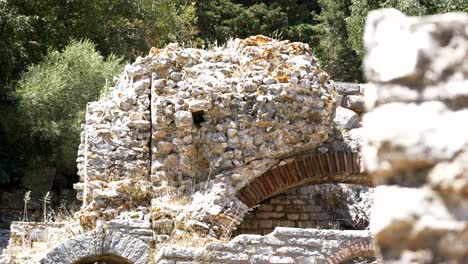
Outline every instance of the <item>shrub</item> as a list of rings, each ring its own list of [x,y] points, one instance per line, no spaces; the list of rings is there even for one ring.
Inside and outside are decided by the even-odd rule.
[[[84,114],[87,102],[98,99],[101,92],[105,87],[111,84],[113,76],[123,69],[122,59],[112,55],[105,60],[95,49],[94,45],[89,41],[72,41],[62,52],[56,51],[50,51],[44,60],[38,64],[30,66],[18,83],[17,93],[19,101],[20,117],[28,130],[32,141],[46,146],[45,150],[44,159],[59,167],[60,165],[74,169],[75,165],[74,160],[79,140],[80,125],[84,120]]]

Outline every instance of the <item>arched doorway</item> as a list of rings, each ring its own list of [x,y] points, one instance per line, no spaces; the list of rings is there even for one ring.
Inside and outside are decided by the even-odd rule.
[[[272,168],[242,187],[237,194],[237,198],[250,208],[250,212],[246,213],[234,234],[259,234],[264,235],[270,232],[276,227],[316,228],[361,230],[367,228],[368,218],[358,225],[355,221],[348,221],[349,217],[343,216],[332,218],[337,213],[320,207],[326,206],[323,202],[327,197],[319,199],[311,196],[308,187],[315,186],[346,184],[350,186],[367,187],[372,185],[371,177],[362,170],[360,158],[358,153],[346,152],[330,152],[326,153],[314,153],[297,157],[291,161]],[[341,191],[340,186],[329,192],[324,192],[323,196]],[[343,198],[351,193],[344,193]],[[331,217],[327,218],[327,212]]]
[[[374,264],[379,263],[377,259],[375,258],[376,254],[374,244],[371,240],[370,242],[365,243],[361,243],[363,242],[345,245],[341,247],[331,255],[327,257],[327,264],[355,264],[359,263]]]
[[[115,231],[105,231],[102,227],[93,231],[83,234],[71,239],[51,250],[40,262],[42,264],[127,264],[146,264],[151,262],[150,251],[149,245],[137,238]]]
[[[372,181],[368,175],[362,171],[360,158],[357,153],[345,152],[330,152],[326,153],[315,153],[299,157],[288,163],[274,167],[253,180],[238,191],[237,197],[250,208],[271,197],[297,187],[307,185],[329,183],[345,183],[367,185],[371,185]]]

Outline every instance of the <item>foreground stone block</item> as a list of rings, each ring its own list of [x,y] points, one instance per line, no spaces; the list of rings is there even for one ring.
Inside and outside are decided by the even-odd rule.
[[[385,263],[468,263],[468,245],[467,241],[468,223],[468,196],[466,190],[468,179],[468,171],[465,164],[468,151],[468,127],[465,121],[468,117],[468,14],[447,14],[425,17],[407,17],[392,8],[370,12],[367,20],[365,38],[367,54],[365,61],[366,76],[372,83],[366,90],[366,104],[369,111],[363,118],[363,156],[367,168],[377,184],[393,185],[377,187],[370,226]]]

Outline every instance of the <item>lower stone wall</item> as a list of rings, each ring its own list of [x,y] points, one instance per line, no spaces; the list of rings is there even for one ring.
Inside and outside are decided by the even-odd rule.
[[[368,228],[369,218],[369,210],[371,206],[373,189],[367,187],[343,184],[324,184],[301,187],[276,196],[265,201],[255,208],[244,217],[243,221],[234,234],[256,234],[265,235],[273,231],[275,227],[287,227],[308,228],[362,230]]]
[[[133,223],[129,225],[113,223],[86,233],[81,233],[73,223],[36,223],[16,222],[12,225],[10,242],[0,259],[0,263],[20,264],[46,263],[63,264],[91,258],[101,261],[109,254],[137,263],[163,263],[167,264],[210,263],[323,263],[333,264],[344,263],[375,263],[373,243],[373,239],[368,231],[346,230],[301,229],[297,228],[278,227],[271,233],[265,236],[257,235],[239,235],[227,243],[219,242],[211,242],[205,246],[201,244],[197,247],[180,247],[169,244],[159,244],[153,249],[141,239],[148,235],[147,223]]]
[[[270,234],[265,236],[257,235],[241,235],[236,237],[228,243],[224,244],[218,242],[209,244],[204,248],[183,248],[171,246],[166,246],[159,249],[155,257],[155,263],[162,264],[215,263],[229,263],[231,264],[242,263],[324,263],[333,264],[344,263],[355,258],[362,257],[364,262],[359,263],[372,263],[376,260],[367,257],[374,257],[374,250],[372,237],[368,231],[353,231],[331,230],[305,229],[278,227]]]
[[[256,234],[265,235],[273,231],[275,227],[287,227],[310,228],[329,228],[333,226],[332,217],[322,210],[320,206],[314,202],[310,195],[304,192],[300,189],[281,194],[267,200],[254,209],[245,216],[243,221],[234,234]]]
[[[145,242],[152,248],[154,248],[154,244],[153,231],[150,220],[127,220],[115,219],[107,223],[110,230],[122,233],[122,234],[137,238]]]

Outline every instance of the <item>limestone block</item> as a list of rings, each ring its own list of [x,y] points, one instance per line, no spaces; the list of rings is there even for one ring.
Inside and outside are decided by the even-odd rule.
[[[365,72],[369,81],[380,83],[385,82],[391,82],[401,84],[413,84],[411,85],[438,83],[443,80],[464,78],[463,75],[455,74],[460,71],[466,74],[467,70],[466,63],[468,56],[465,52],[468,48],[466,26],[468,19],[467,14],[448,14],[443,17],[429,16],[420,19],[409,17],[394,9],[384,9],[370,12],[366,24],[366,29],[364,39],[367,52],[365,62]]]
[[[176,125],[178,127],[190,126],[193,124],[193,120],[191,112],[185,111],[179,111],[174,114]]]
[[[361,94],[361,84],[350,83],[340,82],[335,82],[334,85],[335,88],[338,93],[342,95],[357,95]]]
[[[371,12],[367,20],[365,38],[367,54],[365,61],[366,76],[373,84],[366,89],[366,108],[371,111],[363,116],[363,144],[362,151],[367,169],[378,184],[392,184],[392,186],[377,188],[371,220],[371,228],[384,261],[390,263],[437,263],[441,262],[464,263],[468,261],[467,232],[468,222],[466,190],[467,185],[466,148],[468,144],[468,127],[464,121],[468,118],[466,85],[467,81],[468,28],[468,16],[464,14],[447,14],[424,17],[407,17],[395,10],[385,9]]]
[[[429,102],[418,105],[399,103],[390,103],[378,107],[363,117],[363,122],[365,142],[363,149],[366,165],[369,171],[378,174],[390,174],[405,169],[418,168],[451,158],[468,144],[468,123],[458,121],[468,119],[468,110],[452,112],[447,109],[445,105],[439,102]]]
[[[360,95],[349,95],[345,97],[344,98],[343,107],[353,110],[355,112],[360,113],[364,112],[365,108],[365,106],[364,97]]]
[[[359,126],[359,118],[357,114],[351,110],[338,106],[336,110],[335,115],[334,121],[338,126],[343,128],[347,130],[349,130],[358,126]]]

